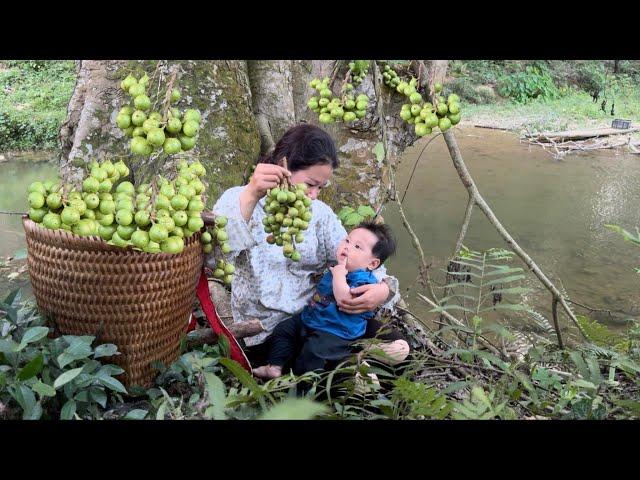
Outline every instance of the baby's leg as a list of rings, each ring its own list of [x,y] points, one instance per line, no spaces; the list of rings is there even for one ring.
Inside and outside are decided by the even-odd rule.
[[[253,369],[253,374],[258,377],[270,379],[278,377],[282,375],[282,369],[285,364],[294,357],[301,341],[301,335],[302,323],[299,314],[282,322],[276,326],[269,340],[270,346],[268,360],[268,365],[263,366]]]

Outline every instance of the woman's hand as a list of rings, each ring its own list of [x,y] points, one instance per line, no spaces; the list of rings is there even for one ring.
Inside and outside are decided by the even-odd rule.
[[[261,163],[256,166],[249,183],[245,188],[250,192],[252,197],[258,200],[266,194],[267,190],[275,187],[279,185],[283,178],[291,178],[291,172],[278,165]]]
[[[389,286],[384,282],[379,282],[381,283],[364,285],[350,289],[351,297],[337,302],[339,310],[351,314],[357,314],[374,310],[386,301],[389,295]]]
[[[242,217],[247,221],[250,219],[257,203],[266,193],[268,189],[278,186],[283,178],[291,178],[291,173],[279,165],[259,163],[256,167],[251,177],[250,183],[246,185],[240,195],[240,209]]]

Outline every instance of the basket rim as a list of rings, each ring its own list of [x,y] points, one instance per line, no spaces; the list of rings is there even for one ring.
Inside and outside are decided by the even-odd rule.
[[[102,237],[93,235],[84,237],[63,229],[51,230],[41,226],[29,218],[28,214],[22,214],[23,227],[27,237],[35,235],[39,237],[58,237],[58,240],[66,242],[69,248],[74,248],[85,251],[92,251],[109,252],[120,255],[133,254],[144,255],[156,259],[168,259],[184,253],[184,251],[176,254],[165,252],[151,253],[140,250],[131,245],[124,247],[120,247],[108,244]],[[197,238],[201,232],[195,232],[190,238],[184,238],[185,249],[197,240]]]

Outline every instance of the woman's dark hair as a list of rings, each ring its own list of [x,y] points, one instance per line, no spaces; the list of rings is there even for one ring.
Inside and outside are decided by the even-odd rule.
[[[375,223],[372,221],[367,221],[359,224],[356,228],[361,228],[366,229],[373,233],[377,238],[377,242],[372,250],[372,255],[380,260],[381,265],[387,258],[395,253],[396,247],[396,242],[391,228],[386,224]]]
[[[336,146],[329,134],[321,128],[310,124],[303,123],[288,129],[277,143],[272,151],[261,158],[258,163],[278,164],[286,156],[288,170],[294,172],[308,168],[315,165],[330,165],[335,170],[339,165]]]

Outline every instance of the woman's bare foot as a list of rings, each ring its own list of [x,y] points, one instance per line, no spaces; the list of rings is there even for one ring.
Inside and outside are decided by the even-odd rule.
[[[282,376],[282,367],[275,365],[265,365],[260,367],[259,367],[252,370],[253,375],[260,378],[267,379],[271,379],[276,378]]]

